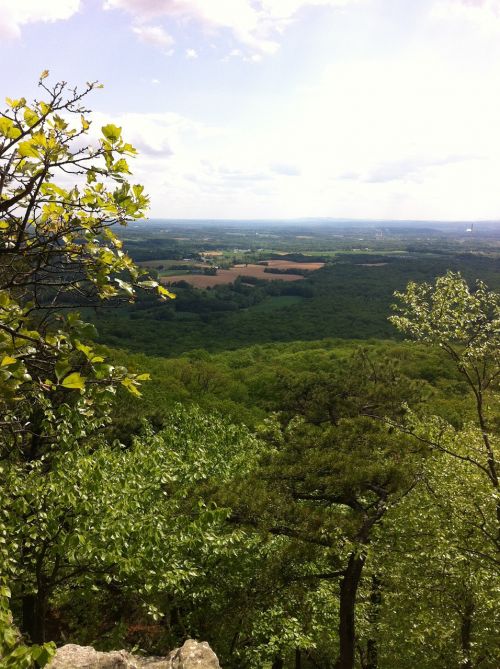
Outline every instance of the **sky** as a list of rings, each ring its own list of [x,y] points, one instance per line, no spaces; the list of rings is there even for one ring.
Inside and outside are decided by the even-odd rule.
[[[151,198],[150,216],[159,218],[266,219],[311,217],[440,220],[500,220],[500,0],[0,0],[0,97],[35,97],[39,72],[48,68],[52,81],[64,80],[75,86],[96,79],[105,85],[89,99],[95,128],[111,121],[123,128],[123,136],[140,151],[132,166],[134,182],[144,183]]]

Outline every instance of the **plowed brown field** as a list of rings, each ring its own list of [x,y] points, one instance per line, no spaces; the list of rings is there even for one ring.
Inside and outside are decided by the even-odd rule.
[[[268,267],[279,269],[290,269],[305,270],[312,271],[317,270],[323,267],[325,263],[321,262],[313,262],[309,263],[303,262],[297,262],[286,260],[282,260],[275,259],[266,261]]]
[[[270,267],[279,269],[316,270],[322,267],[325,263],[297,263],[289,261],[274,260],[270,260],[267,265],[259,265],[255,264],[243,265],[237,265],[230,269],[218,269],[216,275],[210,275],[192,274],[164,277],[162,279],[162,283],[170,284],[179,281],[185,281],[194,286],[200,288],[205,288],[225,284],[230,284],[234,282],[238,276],[245,277],[253,277],[265,280],[298,281],[304,278],[300,275],[288,274],[276,274],[265,271],[266,267]]]

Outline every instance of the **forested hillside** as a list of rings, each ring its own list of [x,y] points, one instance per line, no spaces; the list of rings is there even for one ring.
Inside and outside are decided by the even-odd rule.
[[[127,248],[127,223],[143,227],[148,201],[144,187],[130,182],[130,161],[136,153],[115,124],[102,125],[96,138],[85,102],[95,83],[79,91],[61,83],[52,85],[43,71],[37,101],[9,100],[0,122],[0,665],[5,669],[46,667],[57,645],[69,642],[109,649],[126,647],[142,654],[163,655],[189,637],[208,641],[226,669],[497,669],[500,664],[499,571],[500,311],[497,232],[476,240],[428,239],[428,233],[373,231],[359,250],[359,231],[305,241],[296,233],[279,247],[276,236],[251,248],[222,240],[191,240],[179,258],[171,258],[171,242],[147,244],[150,254]],[[323,267],[303,270],[299,280],[250,279],[201,290],[183,281],[171,286],[167,276],[214,276],[225,261],[233,268],[286,257],[289,264],[321,263]],[[184,257],[184,270],[164,263]]]
[[[493,289],[500,288],[499,240],[492,238],[488,252],[464,253],[457,249],[439,253],[441,240],[434,240],[426,253],[422,249],[386,254],[351,251],[332,256],[318,254],[301,256],[311,263],[319,259],[327,262],[320,270],[305,272],[299,281],[288,282],[254,279],[250,285],[248,277],[241,278],[232,285],[219,285],[209,290],[197,289],[184,282],[171,288],[177,293],[177,300],[160,305],[150,296],[141,294],[133,305],[125,305],[86,314],[95,322],[104,343],[153,355],[169,356],[200,348],[211,351],[223,351],[253,344],[282,341],[311,340],[333,337],[362,339],[377,338],[396,338],[400,336],[388,320],[395,290],[403,290],[409,281],[432,281],[449,270],[458,271],[472,284],[479,277]],[[323,234],[320,238],[326,249],[335,248],[338,241],[333,242]],[[160,251],[153,242],[144,244],[145,248],[154,247],[156,257],[168,256],[168,251]],[[295,240],[286,238],[281,248],[288,249]],[[165,260],[150,261],[148,266],[161,265]],[[268,258],[272,255],[260,252],[259,257]],[[399,245],[409,244],[404,236]],[[247,260],[251,253],[246,253],[240,260]],[[276,275],[268,274],[270,280]]]

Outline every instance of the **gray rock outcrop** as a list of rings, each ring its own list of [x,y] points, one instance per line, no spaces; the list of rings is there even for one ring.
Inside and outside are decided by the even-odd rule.
[[[55,656],[49,664],[46,669],[221,669],[217,658],[207,642],[199,642],[189,639],[179,648],[173,651],[166,657],[150,657],[146,658],[131,654],[124,650],[108,652],[100,652],[91,647],[86,647],[70,644],[64,646],[58,649]]]
[[[170,660],[172,669],[220,669],[218,658],[212,650],[207,642],[199,642],[189,639],[178,649],[172,653]],[[158,669],[162,669],[160,666]]]

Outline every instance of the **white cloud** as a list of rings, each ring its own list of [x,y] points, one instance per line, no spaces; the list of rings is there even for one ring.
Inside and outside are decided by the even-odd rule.
[[[123,135],[127,141],[133,144],[139,153],[138,161],[145,157],[151,157],[162,160],[179,154],[187,139],[193,143],[213,134],[216,130],[178,114],[170,112],[163,113],[125,113],[114,116],[105,116],[99,113],[94,113],[92,117],[93,121],[93,128],[99,128],[106,123],[112,122],[122,128]]]
[[[297,166],[290,164],[284,164],[279,163],[271,165],[271,169],[274,173],[285,176],[300,176],[301,173],[299,168]]]
[[[407,54],[400,60],[340,62],[330,67],[314,87],[297,91],[295,97],[285,99],[268,114],[241,125],[237,120],[214,137],[200,132],[195,140],[191,135],[193,125],[184,120],[175,145],[168,141],[174,153],[155,162],[153,133],[146,158],[150,161],[146,181],[150,186],[155,216],[218,217],[264,217],[329,216],[407,218],[497,218],[500,214],[497,177],[500,172],[500,91],[491,86],[491,82],[500,79],[500,62],[493,61],[482,71],[464,68],[428,52]]]
[[[174,40],[160,25],[136,25],[132,27],[133,32],[137,35],[140,41],[154,45],[163,49],[170,47],[174,44]]]
[[[369,183],[384,183],[398,181],[413,181],[422,182],[426,176],[426,172],[434,168],[448,166],[456,163],[473,161],[479,158],[473,155],[453,155],[433,158],[417,157],[409,157],[398,160],[379,163],[372,168],[367,175],[363,175],[357,174],[355,179],[365,181]]]
[[[0,38],[20,38],[22,26],[30,23],[41,22],[51,22],[68,19],[76,13],[80,7],[80,0],[50,0],[50,2],[43,2],[43,0],[0,0]]]
[[[198,54],[196,50],[192,48],[188,48],[185,52],[185,55],[187,59],[196,59],[198,58]]]
[[[342,7],[364,0],[104,0],[104,9],[119,9],[129,12],[136,20],[145,21],[162,17],[177,19],[192,19],[213,29],[230,29],[238,41],[256,51],[266,54],[274,54],[279,47],[277,39],[290,20],[302,9],[308,7]]]
[[[162,217],[266,217],[331,216],[397,218],[444,218],[467,219],[500,217],[498,178],[500,171],[500,89],[491,82],[500,81],[500,48],[491,42],[486,59],[480,49],[463,52],[463,42],[453,47],[430,42],[401,51],[398,58],[376,55],[365,60],[340,60],[317,71],[310,87],[285,91],[281,97],[258,100],[247,114],[226,115],[223,129],[214,129],[175,114],[127,114],[99,120],[97,127],[110,121],[122,126],[125,138],[137,146],[141,156],[132,162],[134,180],[145,183],[152,198],[152,215]],[[262,52],[251,52],[243,46],[230,57],[262,57]],[[440,26],[440,35],[455,35],[455,27]],[[483,43],[481,35],[472,30],[472,42]],[[196,107],[197,118],[203,118],[204,109]],[[158,17],[150,17],[146,25],[155,24]]]
[[[122,128],[122,136],[138,150],[138,156],[128,159],[129,165],[133,174],[130,179],[132,183],[143,183],[152,201],[151,215],[162,216],[175,215],[183,210],[179,203],[195,199],[209,188],[212,181],[216,190],[225,179],[224,174],[232,169],[224,168],[218,176],[219,168],[214,168],[207,158],[209,153],[207,146],[212,144],[213,140],[223,134],[225,130],[203,124],[173,112],[157,113],[132,113],[112,114],[93,111],[90,138],[91,144],[96,144],[101,134],[100,129],[104,124],[113,123]],[[196,175],[197,182],[185,175]],[[235,174],[232,178],[236,183],[239,177]]]
[[[348,5],[353,4],[353,0],[261,0],[260,3],[264,12],[274,19],[280,18],[287,19],[305,7],[310,6],[344,7]]]
[[[438,20],[457,21],[466,22],[473,25],[486,34],[494,35],[500,33],[500,0],[438,0],[431,10],[431,17]]]

